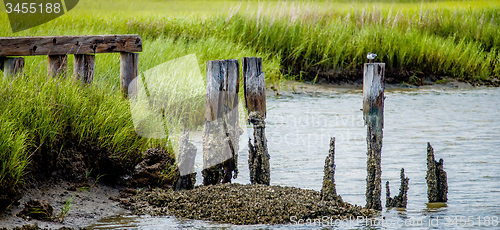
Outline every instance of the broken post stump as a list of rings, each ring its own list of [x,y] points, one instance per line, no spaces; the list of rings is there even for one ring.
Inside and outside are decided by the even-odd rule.
[[[262,71],[262,58],[250,57],[244,57],[242,63],[243,67],[244,87],[245,105],[248,112],[248,121],[253,124],[254,134],[254,143],[252,144],[249,138],[249,158],[250,180],[252,184],[261,184],[270,185],[270,172],[269,157],[267,146],[267,140],[265,136],[266,99],[265,94],[265,77]]]
[[[138,75],[139,53],[121,52],[120,55],[120,80],[121,90],[124,97],[128,97],[129,87],[129,86],[133,79],[135,79]],[[137,92],[137,90],[132,90],[132,92]]]
[[[384,83],[385,63],[364,63],[363,90],[363,112],[365,124],[367,127],[367,173],[366,208],[378,210],[382,210],[381,199],[381,154],[383,131],[382,133],[383,125],[384,93],[385,84]]]
[[[404,168],[402,168],[401,171],[400,177],[401,183],[399,191],[399,194],[393,198],[390,197],[390,194],[389,181],[386,182],[386,207],[390,208],[391,207],[402,208],[406,208],[407,206],[407,194],[409,187],[409,178],[405,176],[404,172]]]
[[[440,202],[447,202],[448,185],[447,184],[447,175],[443,168],[444,160],[441,158],[438,163],[435,159],[434,152],[432,146],[428,142],[427,149],[427,168],[428,168],[426,177],[428,188],[428,199],[429,203]]]
[[[196,182],[196,173],[194,170],[194,166],[197,148],[189,141],[189,132],[185,131],[180,138],[179,143],[179,148],[177,160],[177,164],[180,172],[180,177],[176,185],[176,190],[188,190],[193,189]]]
[[[207,64],[207,89],[205,111],[205,122],[203,130],[203,168],[203,185],[212,185],[220,183],[230,183],[232,178],[237,178],[237,158],[239,138],[242,132],[238,120],[239,65],[238,60],[234,59],[222,60],[209,61]]]
[[[321,198],[322,200],[331,201],[335,201],[341,198],[337,196],[336,192],[334,175],[335,173],[335,139],[333,136],[330,141],[330,146],[329,153],[326,159],[325,158],[324,172],[323,185],[321,191]]]
[[[67,55],[48,55],[48,62],[47,71],[48,77],[52,77],[52,78],[57,76],[66,77],[67,69]]]
[[[16,58],[12,58],[6,57],[8,58],[3,59],[3,63],[1,63],[3,66],[4,75],[4,79],[12,78],[19,75],[23,73],[24,69],[24,58],[20,57]]]
[[[82,81],[83,84],[91,84],[93,80],[94,76],[95,64],[95,55],[79,54],[75,54],[74,57],[74,76],[76,80]]]

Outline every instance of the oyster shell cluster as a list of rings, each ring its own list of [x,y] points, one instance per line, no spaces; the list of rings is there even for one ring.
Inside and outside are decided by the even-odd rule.
[[[156,190],[140,193],[130,199],[131,204],[130,208],[134,214],[141,215],[145,214],[156,215],[173,215],[177,217],[237,224],[283,224],[290,223],[291,216],[295,216],[300,219],[315,219],[327,216],[333,219],[342,219],[355,218],[359,216],[370,217],[374,215],[376,211],[349,204],[341,199],[322,200],[318,191],[289,187],[275,186],[231,184],[219,184],[207,186],[199,186],[192,190],[176,191]]]

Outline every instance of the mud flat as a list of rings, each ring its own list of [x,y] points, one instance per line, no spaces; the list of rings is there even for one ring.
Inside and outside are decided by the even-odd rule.
[[[326,216],[336,219],[356,218],[357,216],[372,217],[378,213],[373,210],[366,209],[342,201],[341,197],[328,201],[321,200],[321,192],[291,187],[256,185],[228,184],[220,184],[209,186],[199,186],[192,190],[186,191],[176,191],[154,190],[150,192],[139,193],[137,196],[130,198],[130,210],[137,215],[147,214],[155,216],[162,215],[173,215],[177,217],[184,218],[215,221],[224,223],[241,224],[283,224],[290,223],[293,216],[299,219],[317,219]]]

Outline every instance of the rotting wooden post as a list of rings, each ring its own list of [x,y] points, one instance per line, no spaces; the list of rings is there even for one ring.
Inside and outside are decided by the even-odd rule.
[[[93,80],[94,76],[95,64],[95,55],[79,54],[75,54],[74,57],[74,76],[76,80],[81,80],[83,84],[91,84]]]
[[[407,207],[407,194],[409,187],[409,178],[405,176],[404,172],[404,168],[401,169],[400,178],[401,182],[399,192],[399,194],[393,198],[391,198],[390,194],[389,181],[386,182],[386,207],[390,207],[405,208]]]
[[[203,158],[204,170],[202,171],[204,185],[211,185],[221,183],[230,183],[232,178],[236,178],[237,174],[237,159],[239,136],[242,132],[238,122],[238,101],[239,79],[239,67],[238,60],[233,59],[229,60],[221,60],[209,61],[207,64],[207,89],[205,111],[205,122],[203,132]]]
[[[16,58],[4,58],[2,63],[3,67],[4,75],[4,79],[6,79],[11,78],[23,73],[24,67],[24,58],[20,57]]]
[[[67,55],[48,55],[48,62],[47,71],[48,77],[54,77],[59,76],[66,77],[67,69]]]
[[[124,96],[128,98],[129,86],[133,79],[135,79],[138,75],[139,53],[121,52],[120,55],[120,80],[121,90]]]
[[[442,202],[447,202],[448,185],[447,184],[447,175],[443,167],[444,162],[442,158],[441,158],[438,163],[435,159],[434,152],[432,146],[428,142],[427,149],[427,165],[428,169],[426,177],[428,188],[428,199],[429,203]]]
[[[269,157],[267,146],[267,140],[265,136],[266,99],[265,94],[265,79],[264,74],[262,71],[262,58],[250,57],[244,57],[242,62],[243,68],[245,104],[248,112],[248,121],[253,124],[254,132],[254,144],[249,139],[249,158],[250,180],[252,184],[261,184],[270,185],[270,172]]]
[[[329,153],[326,159],[325,158],[324,172],[323,185],[321,191],[321,199],[323,200],[332,201],[336,201],[338,198],[336,192],[334,175],[335,173],[335,139],[333,136],[330,141],[330,146]]]
[[[385,86],[384,83],[385,63],[365,63],[364,66],[363,89],[363,112],[365,124],[367,127],[367,173],[366,208],[378,210],[382,210],[381,199],[381,154],[383,131],[384,90]]]

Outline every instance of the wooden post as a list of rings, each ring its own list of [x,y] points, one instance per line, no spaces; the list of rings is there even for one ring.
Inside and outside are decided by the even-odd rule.
[[[245,104],[248,112],[248,121],[253,124],[254,132],[254,144],[249,139],[249,158],[250,180],[252,184],[261,184],[270,185],[270,172],[269,157],[267,146],[267,140],[265,136],[266,99],[265,94],[265,79],[264,74],[262,71],[262,59],[254,57],[244,57],[242,62],[243,68]]]
[[[203,155],[204,169],[202,172],[204,178],[203,185],[209,185],[217,184],[221,182],[225,183],[230,183],[232,178],[237,176],[237,159],[239,136],[242,132],[238,122],[238,102],[239,78],[239,67],[238,60],[230,59],[232,60],[221,60],[209,61],[207,64],[207,80],[205,114],[205,122],[203,132]]]
[[[3,59],[3,63],[2,63],[4,74],[4,79],[6,79],[11,78],[23,73],[24,65],[24,58],[20,57],[16,58],[7,58]]]
[[[66,77],[67,67],[67,55],[48,55],[48,68],[47,66],[48,77],[54,77],[59,76]]]
[[[93,80],[94,76],[95,64],[95,55],[79,54],[75,54],[74,57],[74,76],[76,80],[81,80],[83,84],[91,84]]]
[[[367,127],[367,173],[366,208],[378,210],[382,210],[381,199],[381,154],[383,130],[384,88],[385,88],[384,81],[385,63],[365,63],[364,66],[363,91],[363,112],[365,124]]]
[[[323,185],[321,191],[321,199],[323,200],[330,201],[334,201],[338,200],[338,197],[336,193],[334,174],[335,174],[335,139],[333,136],[330,141],[330,146],[329,153],[326,159],[325,158],[324,172]]]
[[[139,54],[137,53],[122,52],[121,54],[120,52],[120,76],[121,90],[124,96],[128,98],[129,86],[133,79],[135,79],[138,75],[138,70]]]
[[[428,188],[428,199],[429,203],[440,202],[447,202],[448,185],[447,184],[447,175],[443,167],[444,162],[442,158],[441,158],[438,163],[435,159],[434,152],[432,146],[428,142],[427,151],[427,165],[428,169],[426,177]]]

